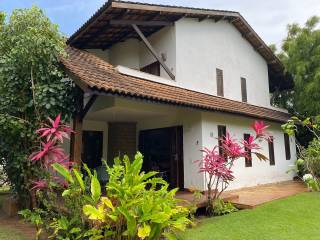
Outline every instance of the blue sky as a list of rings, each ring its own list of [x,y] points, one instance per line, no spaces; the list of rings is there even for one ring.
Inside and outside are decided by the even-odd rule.
[[[274,43],[280,45],[281,41],[286,35],[286,26],[288,23],[297,22],[301,24],[305,22],[309,16],[316,15],[320,16],[320,0],[305,0],[301,1],[295,0],[269,0],[265,1],[253,0],[140,0],[140,2],[159,3],[173,5],[231,10],[239,11],[247,20],[251,25],[264,40],[267,44]],[[35,4],[42,8],[53,22],[58,24],[62,32],[69,36],[83,24],[106,0],[0,0],[0,10],[9,13],[15,8],[24,8],[29,7]]]

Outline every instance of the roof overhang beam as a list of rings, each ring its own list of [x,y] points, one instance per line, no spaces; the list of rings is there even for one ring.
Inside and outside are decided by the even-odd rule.
[[[173,24],[173,22],[167,21],[145,21],[127,20],[110,20],[110,25],[122,25],[129,26],[133,24],[135,25],[142,26],[172,26]]]

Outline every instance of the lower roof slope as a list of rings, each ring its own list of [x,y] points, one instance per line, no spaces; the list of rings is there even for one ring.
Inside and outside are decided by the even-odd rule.
[[[79,82],[90,90],[97,94],[101,92],[128,97],[132,97],[170,104],[212,111],[217,111],[245,116],[255,118],[269,120],[279,122],[286,122],[291,116],[287,113],[232,100],[181,88],[125,75],[120,73],[110,64],[88,52],[68,46],[66,50],[69,56],[60,60],[69,72],[76,77]]]

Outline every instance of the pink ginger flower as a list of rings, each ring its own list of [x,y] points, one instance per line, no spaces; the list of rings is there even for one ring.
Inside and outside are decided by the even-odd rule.
[[[48,187],[48,184],[46,180],[42,179],[41,180],[33,181],[32,180],[33,188],[32,186],[31,190],[40,190],[44,189]]]
[[[255,142],[255,137],[251,135],[250,135],[247,141],[245,140],[243,140],[243,145],[246,149],[251,150],[258,150],[262,148],[257,144]]]
[[[57,119],[53,120],[50,118],[48,118],[51,124],[51,126],[46,124],[46,127],[37,130],[37,134],[40,134],[40,138],[45,137],[48,142],[50,139],[56,141],[61,141],[59,142],[63,143],[63,138],[65,138],[69,139],[69,134],[74,131],[72,131],[71,128],[65,125],[61,125],[60,123],[61,119],[61,113],[55,118]]]
[[[252,127],[256,134],[256,139],[260,138],[262,139],[266,139],[268,141],[272,140],[270,139],[270,135],[266,130],[269,126],[264,124],[264,122],[262,121],[255,121],[253,125],[252,126]]]
[[[57,146],[56,146],[54,141],[50,141],[46,143],[41,143],[42,145],[42,149],[39,151],[32,154],[31,155],[29,158],[31,161],[38,161],[42,159],[44,160],[44,164],[47,168],[48,167],[52,164],[58,162],[62,162],[66,160],[68,158],[67,157],[64,152],[64,151],[61,147]]]
[[[222,141],[222,151],[231,159],[236,159],[240,157],[243,157],[245,153],[244,149],[238,144],[236,140],[232,138],[228,132],[227,133],[225,137]]]

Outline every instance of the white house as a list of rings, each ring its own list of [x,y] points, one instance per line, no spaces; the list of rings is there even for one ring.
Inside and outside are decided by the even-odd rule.
[[[290,117],[286,110],[274,108],[270,103],[270,95],[276,89],[291,88],[292,82],[284,73],[283,65],[263,41],[238,12],[191,8],[116,1],[108,1],[75,33],[68,40],[68,48],[69,58],[61,59],[69,75],[81,89],[79,114],[75,116],[74,127],[77,133],[74,137],[71,146],[71,154],[74,160],[82,159],[89,167],[96,168],[102,164],[100,159],[107,159],[109,163],[120,154],[132,155],[138,150],[145,155],[144,170],[159,170],[172,186],[183,188],[197,187],[201,189],[205,188],[205,176],[197,172],[198,168],[194,161],[203,158],[200,149],[218,144],[217,138],[227,131],[239,139],[252,132],[250,126],[254,120],[264,120],[270,127],[270,131],[274,139],[273,144],[262,143],[262,152],[271,160],[264,163],[255,158],[251,163],[242,159],[238,160],[234,169],[236,178],[230,188],[237,188],[289,180],[294,176],[286,172],[296,159],[295,140],[284,135],[280,126]]]

